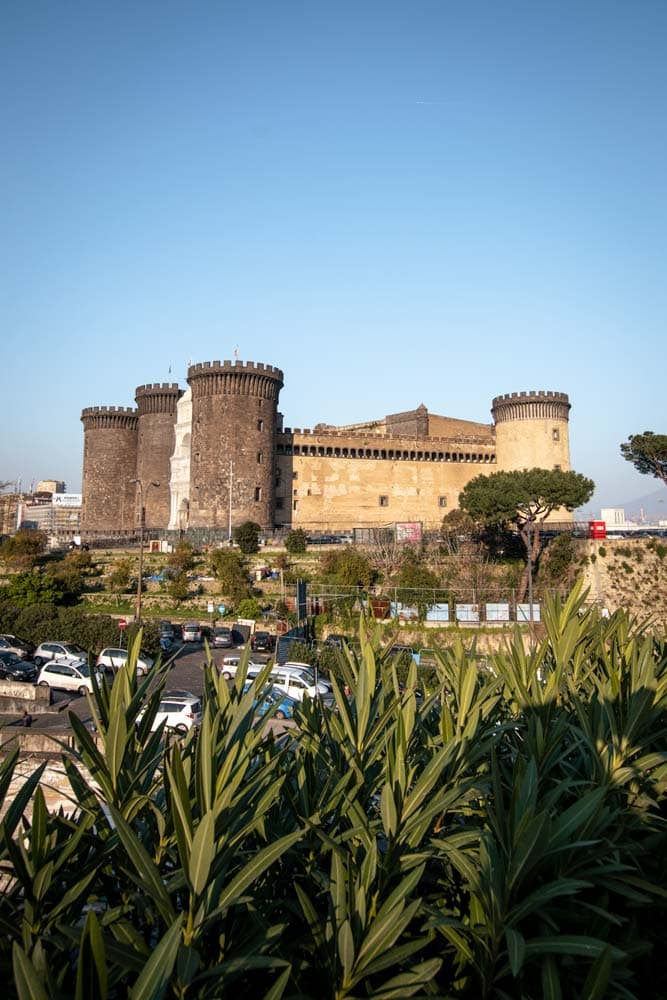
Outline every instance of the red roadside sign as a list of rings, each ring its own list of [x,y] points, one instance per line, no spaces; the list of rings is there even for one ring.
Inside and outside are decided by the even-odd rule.
[[[121,631],[127,628],[127,620],[124,618],[120,618],[118,621],[118,626]]]

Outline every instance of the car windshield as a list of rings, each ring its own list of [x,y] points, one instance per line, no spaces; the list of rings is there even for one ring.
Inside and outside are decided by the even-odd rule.
[[[63,647],[68,655],[74,656],[78,657],[82,655],[85,657],[87,655],[85,650],[81,647],[75,644],[65,644]]]
[[[6,665],[22,664],[22,662],[16,654],[12,652],[2,652],[0,655],[0,661]]]
[[[88,664],[83,662],[77,665],[77,669],[82,676],[86,677],[90,677],[90,670]]]

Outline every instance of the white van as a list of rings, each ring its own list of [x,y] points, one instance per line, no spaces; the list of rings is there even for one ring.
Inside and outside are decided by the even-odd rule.
[[[326,681],[316,676],[312,668],[308,664],[286,663],[272,669],[270,676],[271,683],[277,688],[285,692],[291,697],[301,701],[306,697],[321,698],[325,704],[333,703],[332,688]]]

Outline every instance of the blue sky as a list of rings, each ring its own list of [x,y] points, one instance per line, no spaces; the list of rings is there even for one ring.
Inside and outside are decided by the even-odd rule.
[[[666,3],[662,2],[447,2],[443,0],[384,0],[95,3],[9,2],[0,11],[1,126],[0,193],[4,235],[0,248],[4,377],[0,480],[59,478],[80,489],[83,439],[80,411],[91,404],[134,406],[134,388],[147,382],[184,381],[188,362],[233,358],[274,363],[286,373],[280,406],[288,426],[354,422],[425,404],[434,413],[489,422],[492,397],[510,391],[553,389],[570,394],[572,466],[599,484],[589,510],[619,504],[660,487],[621,459],[618,446],[630,433],[665,432],[663,327],[667,313]]]

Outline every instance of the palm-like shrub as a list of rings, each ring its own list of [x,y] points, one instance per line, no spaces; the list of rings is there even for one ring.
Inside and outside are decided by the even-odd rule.
[[[95,693],[96,736],[72,719],[77,751],[66,756],[74,813],[48,814],[35,772],[5,809],[0,835],[0,858],[5,890],[0,899],[1,969],[20,997],[218,997],[232,994],[278,997],[647,997],[664,995],[667,981],[660,945],[665,916],[667,649],[663,638],[617,614],[608,621],[583,611],[580,593],[548,608],[546,639],[527,651],[520,635],[481,672],[477,660],[458,645],[437,654],[436,681],[425,685],[413,666],[405,680],[360,628],[361,652],[341,651],[334,680],[335,710],[306,701],[298,714],[298,730],[277,739],[255,715],[255,702],[269,669],[245,693],[243,667],[230,688],[209,663],[206,674],[202,730],[181,740],[150,730],[167,673],[140,681],[131,667]],[[9,756],[0,768],[0,798],[6,799],[17,757]]]

